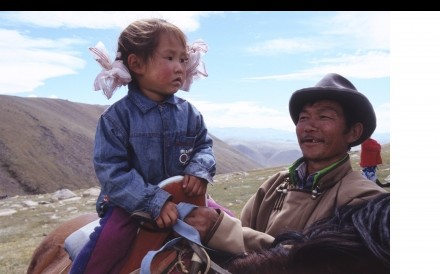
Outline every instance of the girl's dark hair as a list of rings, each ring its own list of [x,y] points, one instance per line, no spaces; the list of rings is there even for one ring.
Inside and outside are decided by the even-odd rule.
[[[116,58],[123,61],[124,65],[128,68],[132,77],[134,76],[131,71],[128,65],[128,57],[130,54],[134,54],[144,60],[149,60],[153,55],[159,43],[162,34],[166,34],[174,36],[179,41],[180,41],[185,48],[187,47],[187,41],[186,36],[180,28],[162,19],[142,19],[133,22],[123,30],[118,39],[118,54],[121,54]]]

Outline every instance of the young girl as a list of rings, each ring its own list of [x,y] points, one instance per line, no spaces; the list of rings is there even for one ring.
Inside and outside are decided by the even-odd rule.
[[[156,185],[171,176],[183,175],[182,186],[186,195],[190,196],[205,195],[208,182],[212,182],[216,169],[215,160],[212,149],[212,140],[208,135],[202,115],[193,105],[174,94],[180,89],[188,91],[194,78],[207,76],[203,63],[200,58],[202,53],[207,51],[206,44],[200,41],[188,47],[185,34],[176,26],[162,19],[149,19],[132,22],[120,35],[116,60],[111,63],[102,44],[90,49],[104,70],[95,79],[95,90],[102,89],[107,98],[111,97],[116,88],[128,84],[128,94],[105,111],[99,119],[96,132],[94,154],[94,167],[101,186],[101,192],[97,201],[97,211],[101,219],[100,224],[91,235],[89,243],[85,246],[74,261],[71,273],[118,273],[122,266],[122,262],[136,234],[139,223],[131,217],[133,213],[141,213],[145,221],[152,223],[161,229],[171,227],[177,222],[178,214],[175,203],[171,201],[170,194]]]

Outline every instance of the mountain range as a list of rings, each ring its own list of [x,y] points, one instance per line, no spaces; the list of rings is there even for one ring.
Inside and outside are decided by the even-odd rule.
[[[95,175],[92,162],[94,139],[97,121],[101,114],[108,106],[78,103],[60,99],[36,98],[0,95],[0,197],[19,195],[49,193],[63,188],[80,189],[99,185]],[[262,139],[269,130],[255,134],[253,139],[228,136],[227,129],[210,131],[210,135],[213,140],[213,148],[217,163],[217,174],[222,174],[288,165],[298,158],[301,154],[293,139],[281,139],[275,138],[269,142],[266,137]],[[234,128],[229,131],[246,133],[246,129],[240,129]]]

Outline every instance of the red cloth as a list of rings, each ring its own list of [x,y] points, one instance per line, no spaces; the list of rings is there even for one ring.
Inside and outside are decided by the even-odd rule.
[[[363,167],[376,166],[380,164],[382,164],[381,151],[381,145],[375,140],[371,138],[369,138],[362,143],[361,146],[360,166]]]

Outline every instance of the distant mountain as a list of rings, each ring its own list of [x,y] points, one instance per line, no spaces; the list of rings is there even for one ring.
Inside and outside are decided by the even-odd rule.
[[[231,146],[242,153],[242,154],[246,155],[265,167],[272,167],[288,165],[303,155],[295,142],[267,141],[256,141],[246,140],[232,139],[228,139],[226,142]]]
[[[296,138],[296,133],[293,131],[281,130],[266,128],[241,128],[227,127],[225,128],[209,128],[208,130],[213,134],[245,155],[249,157],[265,167],[273,167],[286,165],[290,164],[302,155]]]
[[[233,127],[223,127],[225,128],[210,127],[209,131],[216,136],[227,142],[230,140],[265,141],[278,142],[290,142],[297,143],[296,135],[294,129],[291,131],[285,130],[281,130],[269,128],[251,128],[239,127],[241,128]]]
[[[12,96],[0,95],[0,196],[50,193],[62,188],[77,189],[86,188],[98,185],[92,162],[94,138],[97,120],[107,106],[83,104],[58,99],[38,98],[27,98]],[[221,140],[212,135],[214,142],[213,148],[217,161],[217,174],[245,171],[262,168],[260,164]]]
[[[254,159],[266,167],[275,167],[279,163],[285,164],[286,163],[293,159],[297,159],[301,154],[294,129],[292,131],[267,128],[256,128],[232,127],[218,128],[212,127],[207,129],[213,134],[238,150]],[[382,145],[390,143],[390,133],[373,133],[372,137],[378,141]],[[255,158],[255,153],[260,154],[260,151],[264,151],[264,153],[269,153],[273,156],[265,155],[259,155],[259,156],[265,156],[261,159],[257,157]],[[360,151],[360,145],[350,149],[353,151]],[[286,156],[274,156],[280,153]],[[289,154],[293,152],[293,156]]]

